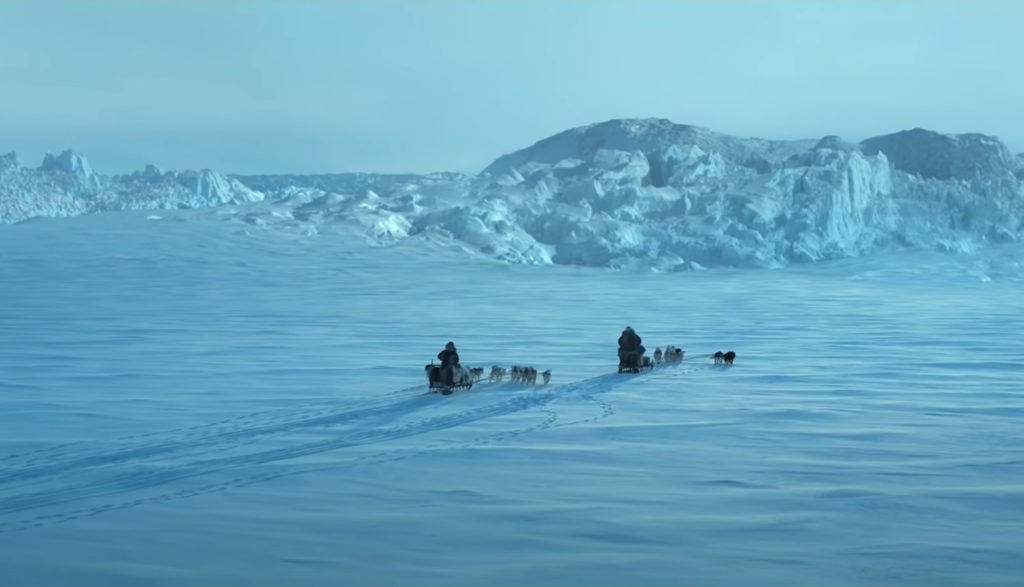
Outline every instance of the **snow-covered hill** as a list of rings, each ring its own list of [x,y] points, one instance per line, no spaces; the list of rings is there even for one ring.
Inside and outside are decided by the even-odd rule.
[[[835,136],[801,142],[738,138],[661,119],[611,120],[563,132],[498,159],[478,175],[449,173],[390,175],[369,174],[225,176],[212,172],[163,172],[153,167],[127,176],[96,176],[84,158],[68,151],[34,169],[23,168],[12,153],[0,159],[0,222],[15,222],[35,216],[73,215],[118,209],[188,208],[237,204],[226,217],[240,219],[251,225],[313,235],[338,230],[360,230],[371,243],[386,244],[410,238],[448,239],[479,253],[511,262],[683,270],[723,266],[775,267],[905,248],[962,252],[997,243],[1020,241],[1024,233],[1024,157],[1012,154],[998,139],[978,134],[945,135],[918,128],[850,144]]]

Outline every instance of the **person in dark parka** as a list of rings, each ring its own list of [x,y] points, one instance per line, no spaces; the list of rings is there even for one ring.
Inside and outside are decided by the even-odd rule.
[[[641,345],[642,339],[630,326],[627,326],[621,334],[618,340],[619,348],[628,351],[634,351]]]
[[[639,365],[640,358],[646,349],[641,344],[642,340],[640,336],[628,325],[621,334],[618,340],[618,354],[620,362],[620,370],[625,366],[629,366],[634,362],[628,359],[636,359],[636,364]]]
[[[441,352],[438,353],[438,358],[441,362],[441,369],[444,374],[445,380],[447,385],[452,385],[454,376],[454,367],[459,366],[460,362],[456,348],[453,342],[449,341]]]

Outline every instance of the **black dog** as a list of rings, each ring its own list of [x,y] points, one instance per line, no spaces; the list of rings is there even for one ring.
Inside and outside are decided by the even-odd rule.
[[[723,364],[732,365],[737,353],[730,351],[724,353],[721,351],[717,351],[710,357],[713,358],[715,364]]]

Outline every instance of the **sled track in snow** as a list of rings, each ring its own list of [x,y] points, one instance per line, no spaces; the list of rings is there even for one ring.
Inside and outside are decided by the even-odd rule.
[[[600,420],[613,414],[615,409],[598,395],[629,382],[639,383],[658,374],[659,370],[638,375],[610,374],[563,385],[524,387],[494,396],[501,399],[474,408],[458,410],[460,393],[446,397],[415,393],[423,387],[390,393],[366,407],[338,409],[337,402],[298,410],[268,410],[206,424],[128,437],[100,444],[66,445],[9,456],[0,460],[0,532],[29,529],[118,510],[207,494],[290,476],[365,464],[400,460],[432,452],[483,445],[550,428],[575,425]],[[528,426],[503,430],[455,442],[429,438],[422,447],[395,448],[351,456],[327,464],[287,466],[287,461],[335,451],[365,447],[448,430],[465,424],[531,410],[536,409],[542,417]],[[559,423],[553,400],[575,398],[595,403],[601,410],[591,418]],[[418,411],[450,402],[453,412],[415,417]],[[282,446],[237,452],[242,448],[271,439]],[[315,432],[325,433],[328,438],[304,442],[292,436]],[[229,479],[196,485],[205,476],[230,474]],[[253,473],[252,469],[277,464],[285,466]],[[194,485],[167,492],[170,484]],[[409,422],[392,425],[395,420],[413,417]],[[396,401],[394,397],[408,393],[416,394]],[[357,427],[336,431],[343,424]],[[472,390],[471,394],[489,392]]]
[[[266,438],[280,435],[306,428],[327,427],[379,416],[394,416],[415,408],[418,399],[414,397],[398,402],[342,411],[325,407],[299,411],[281,410],[258,412],[205,425],[137,436],[102,444],[120,445],[127,441],[134,441],[129,446],[98,451],[94,445],[71,445],[60,450],[27,452],[25,459],[17,460],[13,456],[3,463],[5,469],[0,475],[0,488],[9,483],[56,475],[69,475],[88,468],[149,459],[186,451],[192,456],[244,445]]]
[[[171,436],[185,438],[214,434],[217,428],[232,429],[240,425],[244,426],[252,422],[257,422],[262,418],[291,414],[297,417],[307,417],[311,414],[331,412],[330,408],[337,407],[337,400],[317,400],[314,405],[310,405],[298,411],[293,408],[279,408],[256,411],[208,423],[124,436],[102,442],[112,444]],[[90,455],[96,451],[89,449],[90,443],[84,442],[71,442],[29,451],[0,456],[0,467],[6,470],[11,467],[24,468],[40,463],[53,463],[55,459],[67,459],[82,455]],[[422,387],[418,386],[388,393],[373,403],[376,405],[395,397],[412,395]],[[0,472],[0,485],[4,482],[5,476]]]

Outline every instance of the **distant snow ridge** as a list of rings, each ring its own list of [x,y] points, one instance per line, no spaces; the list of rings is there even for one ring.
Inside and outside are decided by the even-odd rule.
[[[103,178],[93,172],[86,158],[68,149],[58,156],[48,154],[40,167],[33,169],[22,167],[15,154],[10,153],[0,158],[0,222],[10,223],[41,216],[70,216],[111,210],[192,208],[256,202],[264,199],[263,194],[247,187],[237,180],[209,170],[176,172],[163,172],[150,164],[143,172]]]
[[[722,267],[776,267],[910,247],[961,253],[992,243],[1020,241],[1024,232],[1024,156],[1014,155],[996,138],[975,134],[948,136],[917,128],[852,144],[832,135],[816,141],[775,141],[739,138],[659,119],[609,121],[565,131],[496,160],[478,176],[452,173],[389,175],[370,174],[222,176],[211,171],[174,173],[151,168],[130,175],[104,178],[94,175],[83,158],[68,152],[32,171],[21,168],[13,154],[0,158],[0,218],[9,223],[35,215],[69,215],[116,209],[197,207],[252,203],[237,212],[249,224],[313,234],[357,230],[371,243],[384,245],[411,238],[442,239],[505,262],[642,268],[667,271]]]

